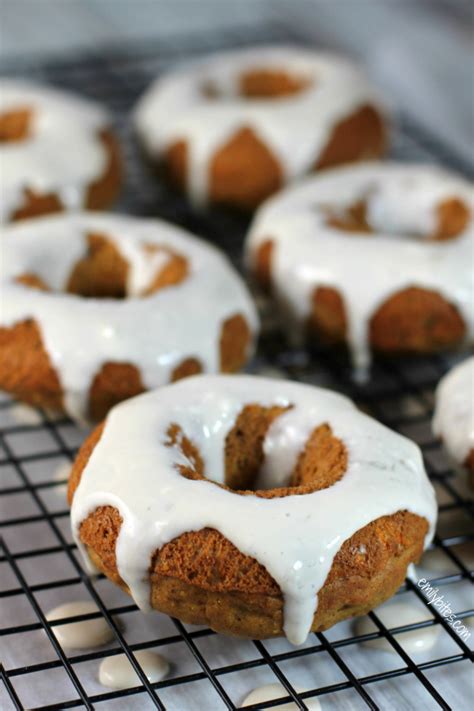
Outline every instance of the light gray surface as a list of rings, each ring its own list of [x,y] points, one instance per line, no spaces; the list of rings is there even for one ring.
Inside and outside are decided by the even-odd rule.
[[[0,0],[1,15],[0,58],[32,56],[43,58],[56,57],[79,51],[99,51],[102,46],[152,40],[187,33],[219,32],[224,29],[276,22],[290,27],[319,44],[352,54],[365,64],[391,100],[413,115],[458,152],[474,160],[474,58],[472,46],[474,3],[461,0],[294,0]]]

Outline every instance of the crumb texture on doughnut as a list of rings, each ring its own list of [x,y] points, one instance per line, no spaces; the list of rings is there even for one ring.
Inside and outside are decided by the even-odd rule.
[[[68,492],[75,538],[86,559],[132,595],[141,608],[153,607],[189,623],[204,624],[227,634],[264,638],[286,634],[292,643],[302,643],[310,630],[322,630],[351,615],[362,614],[391,596],[403,580],[408,563],[418,560],[434,526],[437,506],[416,445],[359,412],[349,400],[329,391],[293,383],[246,376],[197,376],[119,405],[85,442],[72,469]],[[127,444],[117,459],[116,442],[121,440],[123,428],[127,428]]]
[[[0,162],[2,167],[0,177],[0,222],[19,220],[67,210],[106,208],[116,200],[121,183],[121,161],[118,143],[110,128],[110,117],[100,105],[64,91],[26,81],[0,78]]]
[[[462,361],[454,367],[440,380],[435,393],[435,408],[433,420],[433,430],[436,436],[440,437],[448,452],[455,462],[466,467],[474,477],[474,355]]]
[[[5,268],[1,283],[3,300],[0,324],[0,387],[30,403],[63,411],[78,419],[101,420],[114,404],[147,390],[200,372],[234,372],[243,366],[251,354],[257,321],[254,305],[246,288],[225,257],[212,247],[176,227],[160,221],[90,213],[81,213],[29,221],[5,228],[2,247]]]
[[[474,285],[472,266],[474,239],[471,186],[464,180],[435,167],[394,163],[368,164],[355,167],[333,169],[284,191],[264,205],[256,215],[246,242],[247,261],[260,284],[279,303],[287,321],[305,337],[309,329],[323,342],[333,344],[348,343],[355,367],[364,373],[370,365],[370,349],[391,353],[427,353],[456,346],[474,335]]]
[[[385,150],[387,142],[384,111],[374,90],[357,67],[339,57],[294,47],[257,47],[214,55],[166,74],[155,82],[140,100],[135,113],[135,125],[141,142],[152,163],[163,163],[171,181],[187,193],[196,206],[217,201],[250,211],[286,183],[312,170],[349,162],[379,157]]]

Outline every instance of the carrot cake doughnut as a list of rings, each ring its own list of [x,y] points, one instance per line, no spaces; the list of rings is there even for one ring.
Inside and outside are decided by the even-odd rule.
[[[350,400],[326,389],[251,376],[216,376],[198,375],[118,405],[83,444],[72,470],[69,486],[73,534],[84,558],[130,594],[141,609],[155,608],[189,623],[206,624],[218,632],[261,639],[284,634],[294,644],[302,643],[310,631],[323,630],[349,616],[363,614],[391,596],[402,582],[410,562],[417,561],[433,533],[436,516],[435,496],[424,469],[418,446],[357,410]]]
[[[109,206],[117,196],[121,181],[121,165],[117,140],[112,132],[110,116],[100,105],[67,92],[21,80],[0,78],[0,223],[66,210],[86,208],[101,209]]]
[[[171,181],[186,192],[197,207],[210,202],[219,202],[245,209],[253,209],[264,199],[287,183],[310,171],[337,164],[381,156],[387,146],[384,112],[379,99],[363,73],[353,64],[340,57],[297,47],[267,46],[215,54],[167,73],[154,82],[139,102],[134,118],[139,139],[152,164],[164,164]]]
[[[435,399],[435,409],[433,423],[433,430],[436,436],[440,437],[450,455],[456,463],[468,469],[472,483],[474,484],[474,356],[471,356],[449,371],[440,381],[436,390]]]
[[[3,273],[1,280],[2,304],[0,315],[0,387],[31,404],[63,411],[78,420],[100,420],[115,403],[151,388],[199,372],[233,372],[243,366],[251,353],[257,322],[254,306],[245,285],[226,259],[218,250],[178,228],[162,221],[96,213],[72,213],[26,221],[4,228],[2,237]]]
[[[474,240],[471,187],[469,183],[436,167],[394,163],[366,165],[335,169],[308,179],[268,201],[255,216],[246,244],[248,262],[259,282],[271,292],[298,338],[310,331],[329,343],[348,343],[358,375],[366,373],[371,361],[371,349],[389,353],[412,352],[431,352],[458,345],[466,338],[472,338],[474,330],[474,275],[472,267]]]

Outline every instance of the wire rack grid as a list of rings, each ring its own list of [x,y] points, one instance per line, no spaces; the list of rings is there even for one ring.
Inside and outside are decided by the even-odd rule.
[[[0,708],[84,708],[236,709],[250,689],[262,683],[281,682],[282,697],[250,708],[272,708],[293,701],[297,709],[306,709],[317,697],[324,708],[413,708],[415,698],[427,708],[461,708],[468,703],[470,648],[437,611],[428,605],[415,580],[407,579],[396,599],[410,599],[420,607],[420,621],[390,629],[384,623],[382,614],[371,612],[372,631],[357,635],[351,623],[342,623],[326,633],[312,634],[305,645],[294,649],[282,639],[265,642],[229,640],[210,631],[155,614],[152,621],[141,615],[127,597],[102,578],[90,579],[83,571],[70,535],[65,495],[66,470],[84,436],[71,422],[44,412],[28,412],[29,422],[21,421],[25,414],[17,403],[5,397],[0,402],[0,633],[3,662],[0,666]],[[434,386],[453,361],[444,356],[391,361],[376,360],[371,382],[363,387],[353,384],[345,354],[290,349],[267,317],[257,355],[249,368],[253,372],[331,387],[352,396],[364,411],[420,443],[440,504],[440,523],[430,553],[438,562],[428,573],[430,582],[458,602],[455,611],[462,621],[472,616],[473,503],[462,476],[453,470],[430,430]],[[109,48],[96,56],[91,54],[40,66],[26,63],[4,68],[10,73],[18,73],[84,93],[107,104],[115,116],[127,163],[127,184],[119,209],[137,215],[158,215],[202,235],[223,248],[239,268],[246,218],[220,209],[196,216],[183,198],[155,182],[144,172],[130,131],[129,112],[136,99],[154,76],[181,57],[229,46],[293,39],[286,28],[245,28],[213,37],[199,35],[146,45]],[[72,619],[76,621],[103,617],[113,632],[114,642],[99,650],[67,653],[55,638],[55,627],[70,620],[47,621],[45,615],[54,602],[77,598],[93,600],[98,611]],[[472,177],[474,169],[407,116],[400,116],[393,139],[393,155],[402,160],[436,161]],[[91,681],[104,657],[125,653],[138,674],[137,687],[112,692]],[[135,656],[138,651],[153,648],[173,659],[172,673],[159,683],[150,683]],[[438,643],[429,654],[413,654],[404,643],[407,632],[438,628]],[[367,645],[383,637],[393,652],[375,652]]]

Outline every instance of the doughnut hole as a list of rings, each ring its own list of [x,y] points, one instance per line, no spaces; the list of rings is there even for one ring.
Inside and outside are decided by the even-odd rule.
[[[154,608],[192,624],[207,624],[215,630],[234,635],[264,638],[283,634],[283,599],[278,585],[263,566],[254,559],[242,553],[217,530],[206,528],[199,531],[184,533],[154,553],[150,561],[151,603]],[[348,617],[365,613],[391,596],[403,581],[408,563],[419,560],[428,526],[427,521],[405,510],[372,521],[344,542],[318,595],[318,607],[313,620],[312,631],[321,631]],[[332,435],[329,425],[322,425],[314,431],[300,456],[293,476],[308,476],[311,482],[282,490],[255,492],[240,489],[236,495],[260,495],[267,497],[303,493],[330,485],[343,475],[347,464],[344,445]],[[239,466],[232,441],[234,436],[239,443],[239,460],[248,473],[237,477],[239,485],[255,467],[261,456],[261,439],[274,419],[280,415],[282,408],[264,408],[258,405],[249,405],[241,412],[226,442],[225,463],[228,483]],[[117,569],[115,551],[122,520],[118,509],[103,505],[90,514],[80,525],[80,537],[96,566],[124,590],[128,590]],[[203,464],[198,451],[175,423],[168,432],[169,444],[179,444],[191,464],[181,474],[193,479],[203,478]],[[102,424],[89,437],[80,449],[70,477],[68,497],[71,503],[83,471],[102,433]],[[259,429],[258,437],[253,434],[255,426]]]
[[[33,112],[31,108],[27,107],[20,107],[0,114],[0,143],[9,143],[25,141],[29,137]]]
[[[310,86],[312,82],[306,77],[291,74],[283,70],[275,69],[254,68],[246,72],[242,73],[239,79],[239,91],[240,95],[247,98],[270,99],[284,97],[294,95],[300,93]]]
[[[88,186],[82,207],[94,210],[105,209],[114,202],[120,190],[122,179],[122,168],[119,144],[110,130],[104,130],[99,133],[99,139],[106,152],[106,167],[102,175]],[[64,207],[58,194],[54,192],[40,193],[26,186],[23,191],[23,199],[11,216],[12,221],[31,218],[63,211]]]
[[[468,206],[459,198],[453,197],[440,202],[436,207],[436,226],[432,234],[427,235],[426,239],[434,241],[445,241],[456,237],[464,231],[468,224],[470,215]],[[342,212],[329,209],[326,224],[331,227],[344,231],[362,233],[374,233],[367,221],[367,200],[360,200],[348,206]]]
[[[309,78],[289,73],[282,69],[254,68],[240,74],[238,78],[238,96],[250,99],[275,99],[300,93],[312,83]],[[215,99],[225,99],[229,97],[229,93],[221,89],[213,80],[205,80],[201,87],[201,92],[206,98]]]
[[[329,210],[326,222],[328,226],[344,231],[361,233],[370,233],[373,231],[366,221],[367,205],[365,200],[360,200],[347,207],[343,212],[337,213]]]
[[[341,164],[380,157],[386,152],[388,140],[383,119],[379,112],[372,105],[364,105],[353,113],[336,124],[324,149],[315,162],[314,169],[317,170]]]
[[[92,233],[87,236],[88,249],[84,257],[79,260],[73,268],[69,277],[66,290],[84,297],[95,298],[114,298],[121,299],[126,298],[127,281],[129,266],[127,261],[121,254],[111,239],[105,235]],[[165,264],[155,274],[150,285],[141,296],[149,295],[165,287],[180,283],[188,276],[188,264],[186,258],[164,246],[145,244],[142,249],[150,253],[164,251],[169,257]]]

